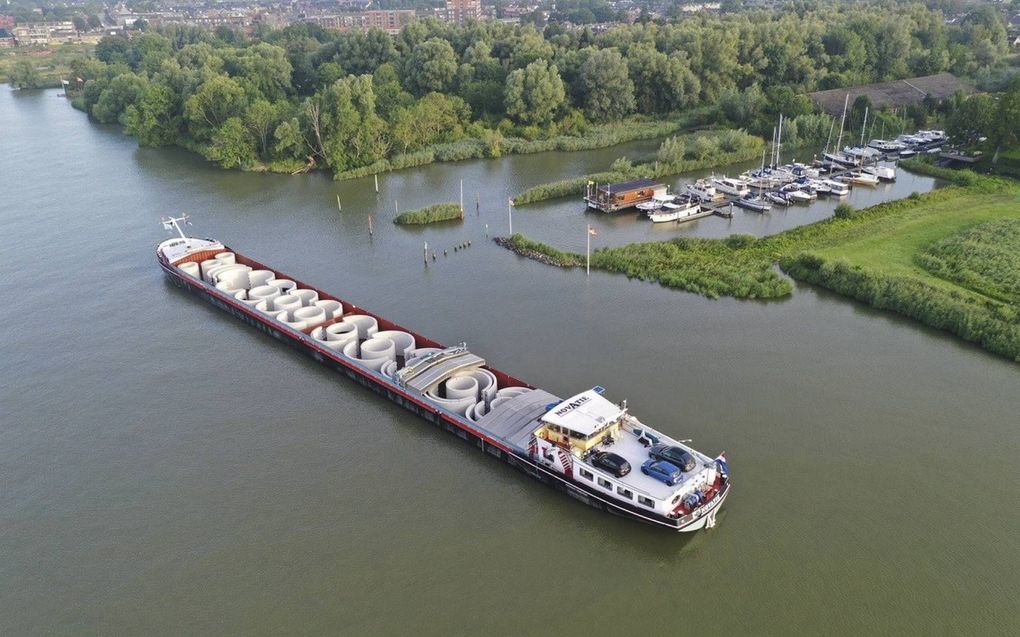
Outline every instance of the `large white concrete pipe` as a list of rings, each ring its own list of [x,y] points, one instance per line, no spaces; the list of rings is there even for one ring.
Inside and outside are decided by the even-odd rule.
[[[281,292],[281,294],[285,294],[294,289],[296,289],[296,284],[293,280],[287,279],[278,279],[274,278],[269,280],[266,284],[278,288]]]
[[[212,268],[216,266],[222,265],[220,261],[216,259],[208,259],[201,262],[200,267],[201,276],[203,280],[209,281],[208,271]]]
[[[365,315],[352,315],[344,318],[342,322],[350,323],[356,326],[358,331],[358,338],[363,340],[369,338],[378,332],[378,321],[373,317]]]
[[[270,301],[280,296],[280,292],[279,289],[273,286],[265,285],[250,288],[248,295],[249,299],[257,299]]]
[[[322,309],[325,313],[327,320],[332,319],[338,316],[342,315],[342,305],[339,301],[331,300],[319,300],[314,301],[313,305]]]
[[[234,295],[235,299],[242,301],[247,301],[247,290],[241,289],[234,291]]]
[[[487,403],[496,398],[497,388],[497,381],[495,375],[489,370],[477,368],[466,372],[461,372],[454,375],[454,378],[463,376],[467,376],[473,378],[477,381],[481,399]]]
[[[229,252],[222,252],[215,255],[214,258],[218,260],[224,264],[232,264],[236,263],[236,257],[235,253]]]
[[[387,361],[380,370],[383,375],[388,377],[393,378],[397,370],[397,363],[394,361]]]
[[[237,288],[233,287],[231,282],[223,281],[225,282],[220,282],[215,285],[217,289],[237,298],[237,293],[239,292],[246,295],[246,290],[242,288]]]
[[[442,398],[437,395],[433,389],[424,394],[429,400],[451,411],[467,415],[467,411],[475,406],[475,400],[471,397],[466,397],[458,399],[454,399]]]
[[[510,387],[497,390],[497,398],[509,398],[532,391],[528,388],[524,387]]]
[[[475,419],[479,419],[488,413],[488,409],[486,401],[482,400],[477,403],[474,407]]]
[[[343,354],[349,358],[353,359],[374,370],[379,371],[387,362],[395,360],[392,341],[384,339],[380,339],[375,343],[371,342],[375,339],[371,339],[361,345],[361,356],[358,356],[358,341],[353,341],[344,346],[343,350]],[[368,343],[370,350],[366,352],[364,348]]]
[[[272,318],[278,320],[286,320],[287,316],[286,311],[282,311],[270,308],[270,305],[273,301],[265,299],[260,299],[255,305],[255,309]]]
[[[287,320],[287,313],[282,311],[279,316],[278,319],[281,323],[295,330],[304,330],[307,326],[307,322],[299,320],[293,321]]]
[[[307,289],[294,289],[288,294],[301,298],[302,306],[306,307],[313,304],[314,302],[318,300],[318,294],[316,291]]]
[[[249,274],[249,276],[251,287],[256,287],[266,285],[271,280],[275,278],[275,274],[269,270],[252,270]]]
[[[319,341],[327,347],[336,351],[343,350],[348,344],[353,342],[356,345],[350,357],[357,357],[358,353],[357,344],[358,344],[356,327],[352,325],[343,323],[337,323],[324,328],[320,327],[313,330],[311,334],[313,338]]]
[[[470,376],[455,376],[444,382],[446,399],[458,399],[470,397],[473,404],[479,400],[479,390],[478,381],[474,378]]]
[[[396,361],[396,350],[394,342],[390,339],[373,337],[361,343],[360,352],[360,359],[374,369],[380,369],[384,361]],[[377,365],[373,363],[378,360],[381,361]]]
[[[302,307],[293,311],[292,315],[294,321],[304,321],[309,326],[316,325],[323,322],[327,319],[326,315],[322,308],[313,306],[309,307]]]
[[[228,265],[226,266],[218,266],[209,270],[210,277],[213,281],[217,282],[229,281],[237,288],[250,289],[250,284],[249,277],[250,267],[242,265]]]
[[[201,273],[199,264],[194,262],[184,262],[177,267],[186,274],[195,278],[200,278]]]
[[[415,338],[409,333],[397,330],[386,330],[382,331],[378,331],[373,338],[387,338],[394,342],[397,354],[406,360],[414,350],[415,346]]]
[[[275,309],[287,311],[289,318],[294,311],[301,308],[301,299],[297,297],[288,294],[272,298],[272,305]]]

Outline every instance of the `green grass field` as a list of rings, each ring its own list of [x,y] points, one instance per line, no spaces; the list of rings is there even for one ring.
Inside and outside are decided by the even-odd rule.
[[[1020,189],[1008,188],[996,193],[975,193],[966,188],[953,187],[941,197],[932,197],[930,201],[906,209],[897,214],[863,220],[843,231],[807,243],[801,247],[825,259],[842,259],[852,264],[889,275],[913,277],[943,288],[980,294],[981,292],[953,280],[939,276],[922,266],[921,259],[931,245],[953,238],[956,234],[981,224],[1003,219],[1020,220]],[[992,241],[996,238],[990,235],[987,240]]]

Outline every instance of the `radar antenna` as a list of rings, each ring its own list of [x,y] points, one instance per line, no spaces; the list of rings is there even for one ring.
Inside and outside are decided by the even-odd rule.
[[[190,217],[188,214],[184,214],[179,217],[162,216],[161,220],[164,230],[176,230],[182,239],[186,239],[188,238],[180,226],[182,222],[187,225],[192,225],[190,222]]]

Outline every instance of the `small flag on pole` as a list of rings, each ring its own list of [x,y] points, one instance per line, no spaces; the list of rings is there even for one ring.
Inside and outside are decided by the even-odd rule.
[[[598,234],[597,230],[593,227],[589,225],[588,228],[589,235],[593,236],[597,236]]]

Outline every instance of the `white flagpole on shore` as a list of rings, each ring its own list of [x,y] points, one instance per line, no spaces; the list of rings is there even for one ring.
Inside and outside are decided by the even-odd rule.
[[[588,227],[584,232],[584,236],[588,242],[588,249],[584,250],[584,276],[592,276],[592,224],[589,222]]]

